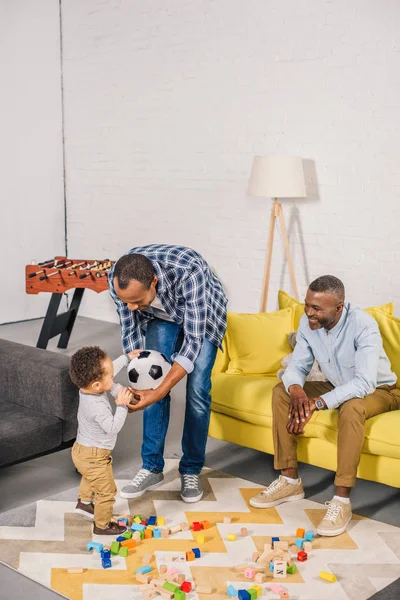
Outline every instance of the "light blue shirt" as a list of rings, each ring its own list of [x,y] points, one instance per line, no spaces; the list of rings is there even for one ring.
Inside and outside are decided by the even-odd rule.
[[[397,376],[392,372],[390,363],[382,345],[382,340],[376,320],[363,310],[351,307],[346,301],[339,321],[331,330],[321,329],[312,331],[305,315],[301,319],[297,337],[297,341],[292,358],[283,376],[282,380],[287,392],[290,386],[297,384],[303,387],[306,377],[310,371],[314,361],[317,360],[324,375],[335,388],[321,396],[329,409],[336,409],[344,402],[353,398],[363,398],[374,391],[379,386],[396,384]]]

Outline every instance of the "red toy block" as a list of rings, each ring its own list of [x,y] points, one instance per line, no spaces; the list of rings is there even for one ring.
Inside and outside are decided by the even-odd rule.
[[[192,526],[193,531],[201,531],[201,526],[200,522],[194,522],[193,521]]]
[[[307,560],[308,556],[306,552],[302,551],[300,552],[298,552],[297,557],[299,562],[305,562]]]
[[[187,581],[184,581],[180,587],[180,589],[186,593],[192,592],[191,591],[192,587],[192,583]]]
[[[147,526],[147,521],[143,520],[142,520],[140,524]]]

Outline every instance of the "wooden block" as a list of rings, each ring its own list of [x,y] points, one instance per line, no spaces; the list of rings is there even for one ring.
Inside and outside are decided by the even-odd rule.
[[[143,597],[147,600],[150,600],[157,597],[155,596],[158,596],[158,592],[154,591],[156,590],[150,590],[150,589],[142,592]]]
[[[212,594],[213,589],[211,586],[207,585],[198,585],[196,588],[197,595],[198,594]]]
[[[188,531],[190,528],[189,524],[186,522],[181,522],[180,524],[182,532],[183,531]]]
[[[163,564],[161,564],[159,570],[160,574],[162,574],[166,573],[168,569],[167,565]]]
[[[248,535],[248,531],[246,527],[242,527],[240,531],[241,531],[241,535],[242,537],[246,537]]]
[[[157,589],[157,593],[161,595],[163,597],[172,600],[174,599],[174,592],[172,592],[163,588],[158,587]]]
[[[180,587],[184,582],[185,580],[185,575],[181,573],[181,574],[178,575],[177,582]]]
[[[224,516],[223,519],[223,523],[226,524],[230,524],[231,522],[231,517],[229,516]]]
[[[178,524],[171,526],[169,529],[169,534],[173,534],[181,531],[182,529],[180,524]]]
[[[131,539],[136,541],[136,543],[139,543],[141,540],[140,532],[138,531],[134,531]]]
[[[261,555],[261,553],[259,552],[254,552],[252,555],[252,560],[253,562],[257,562],[257,561]]]
[[[142,558],[142,564],[148,564],[152,561],[153,557],[153,555],[151,554],[144,554]]]
[[[260,583],[265,583],[267,580],[267,575],[264,573],[256,573],[255,578],[255,582]]]
[[[312,548],[312,543],[310,542],[304,542],[303,544],[303,548],[306,553],[311,552]]]
[[[84,569],[79,567],[71,567],[73,568],[68,568],[68,573],[71,574],[79,574],[84,572]]]
[[[156,587],[161,587],[164,585],[165,581],[165,579],[163,578],[156,578],[151,580],[151,584]]]
[[[135,573],[135,576],[137,580],[144,584],[149,584],[153,577],[152,575],[140,573]]]
[[[278,560],[277,559],[274,563],[274,578],[286,578],[287,576],[287,565],[286,561]]]
[[[264,552],[268,552],[271,551],[272,547],[271,543],[265,543],[264,546]]]
[[[281,541],[277,542],[274,542],[274,549],[281,549],[285,551],[289,550],[288,549],[288,541]]]
[[[161,528],[161,536],[163,539],[167,539],[169,536],[169,530],[167,528],[163,528],[162,530]]]
[[[244,571],[244,570],[250,566],[248,563],[241,563],[243,564],[239,564],[232,567],[233,571],[238,572]]]

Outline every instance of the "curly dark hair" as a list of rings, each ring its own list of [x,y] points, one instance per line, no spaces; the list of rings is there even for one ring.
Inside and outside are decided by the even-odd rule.
[[[331,294],[337,297],[339,302],[343,302],[345,298],[345,290],[344,285],[341,280],[331,275],[325,275],[317,278],[309,285],[309,289],[314,292],[323,292]]]
[[[107,358],[107,354],[98,346],[91,346],[87,347],[84,347],[79,350],[71,357],[69,370],[71,381],[80,388],[87,388],[92,382],[100,380],[104,375],[103,361]]]

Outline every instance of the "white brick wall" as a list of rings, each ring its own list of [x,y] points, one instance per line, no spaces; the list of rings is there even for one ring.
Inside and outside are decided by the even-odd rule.
[[[42,261],[64,252],[64,199],[63,180],[59,20],[58,3],[53,0],[2,0],[0,4],[0,160],[1,167],[0,184],[0,244],[1,266],[0,323],[10,322],[43,316],[49,301],[49,294],[29,295],[25,294],[25,265],[35,259]]]
[[[270,201],[245,196],[253,154],[299,155],[307,159],[308,199],[283,203],[301,296],[312,279],[327,272],[344,279],[349,300],[363,306],[394,300],[400,313],[400,283],[398,279],[400,202],[400,3],[396,0],[189,0],[124,1],[120,0],[76,0],[63,3],[64,64],[69,256],[117,258],[133,245],[160,242],[189,245],[201,252],[218,272],[227,289],[232,311],[258,311],[265,253]],[[287,269],[282,266],[282,243],[278,233],[273,265],[269,309],[275,309],[278,287],[291,291]],[[112,320],[116,317],[109,296],[88,294],[81,314]]]

